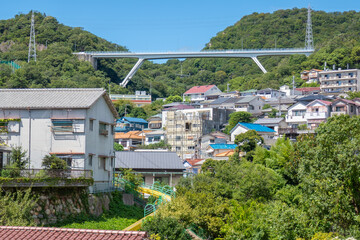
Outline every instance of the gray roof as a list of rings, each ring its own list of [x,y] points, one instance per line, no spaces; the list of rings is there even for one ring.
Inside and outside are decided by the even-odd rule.
[[[210,103],[210,105],[215,105],[222,104],[226,102],[227,102],[227,100],[231,99],[229,98],[219,98],[215,100]]]
[[[285,119],[283,118],[261,118],[254,122],[256,124],[266,125],[267,124],[277,124],[281,122],[281,121]]]
[[[122,151],[120,152],[116,152],[115,168],[130,168],[135,170],[138,169],[149,169],[170,170],[183,170],[185,169],[182,161],[175,152],[152,152],[148,151],[142,152]]]
[[[241,97],[236,103],[248,103],[253,100],[257,98],[258,97],[260,96],[243,96],[245,97]]]
[[[296,102],[296,101],[290,98],[286,97],[280,97],[280,101],[279,98],[271,98],[267,99],[265,103],[270,104],[270,105],[273,104],[292,104]]]
[[[55,109],[74,108],[78,109],[89,108],[103,95],[107,103],[115,115],[116,111],[110,99],[102,88],[84,88],[80,89],[74,88],[54,88],[52,89],[0,89],[0,109]]]

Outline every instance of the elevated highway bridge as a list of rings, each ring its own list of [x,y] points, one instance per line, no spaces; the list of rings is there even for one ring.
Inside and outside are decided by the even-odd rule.
[[[80,52],[74,53],[80,59],[91,62],[91,63],[96,70],[97,66],[97,59],[112,58],[134,58],[138,59],[137,63],[134,66],[130,71],[125,78],[120,84],[120,86],[125,87],[137,71],[141,66],[145,60],[169,59],[184,58],[251,58],[265,74],[267,71],[257,58],[259,56],[280,56],[298,54],[304,54],[308,56],[315,51],[313,47],[307,48],[298,48],[266,49],[253,49],[231,50],[210,50],[195,52],[140,52],[136,53],[130,52],[113,52],[109,51],[105,52]]]

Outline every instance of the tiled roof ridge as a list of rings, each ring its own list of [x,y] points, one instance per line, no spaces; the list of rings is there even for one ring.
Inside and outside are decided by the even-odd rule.
[[[133,231],[113,230],[105,230],[89,229],[85,229],[65,228],[45,227],[38,227],[18,226],[0,226],[0,231],[1,229],[10,230],[26,230],[47,231],[51,231],[72,232],[92,233],[113,234],[123,234],[139,236],[146,236],[147,233],[144,231]]]
[[[16,91],[20,92],[18,91],[106,91],[102,88],[20,88],[18,89],[10,88],[8,89],[0,89],[0,91],[7,92]]]

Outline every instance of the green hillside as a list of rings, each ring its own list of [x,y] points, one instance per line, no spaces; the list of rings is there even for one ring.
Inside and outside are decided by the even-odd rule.
[[[38,61],[27,64],[27,57],[31,14],[20,14],[11,19],[5,20],[0,20],[0,60],[15,61],[23,67],[11,75],[11,70],[6,64],[0,64],[0,87],[8,88],[51,87],[102,87],[106,88],[110,80],[112,92],[124,93],[136,90],[149,90],[151,84],[153,97],[165,97],[171,95],[181,94],[187,89],[194,85],[203,84],[216,84],[224,90],[228,82],[232,90],[244,90],[252,88],[277,87],[285,83],[290,83],[292,74],[296,76],[297,85],[302,85],[299,72],[307,68],[323,68],[325,61],[330,67],[334,64],[338,67],[344,68],[348,63],[351,68],[360,68],[360,13],[356,11],[328,13],[321,11],[313,11],[312,16],[315,46],[317,51],[308,58],[302,55],[298,55],[283,57],[258,57],[269,73],[263,74],[253,61],[247,58],[219,59],[188,59],[182,62],[178,60],[170,60],[163,64],[155,64],[147,60],[125,89],[118,86],[135,63],[134,59],[116,59],[99,60],[97,72],[86,62],[79,61],[71,52],[96,50],[101,51],[112,50],[127,51],[124,47],[109,42],[79,28],[72,28],[59,23],[54,17],[39,13],[35,14],[35,23]],[[270,48],[275,47],[303,47],[304,43],[307,13],[307,9],[295,9],[288,10],[279,10],[272,13],[256,13],[243,17],[240,21],[220,32],[207,43],[204,49]],[[180,77],[181,66],[184,74],[191,74],[187,77]]]

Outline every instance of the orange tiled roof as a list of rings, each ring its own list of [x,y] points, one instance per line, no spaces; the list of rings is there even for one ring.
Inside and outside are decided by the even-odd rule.
[[[143,131],[130,131],[125,133],[121,132],[116,132],[114,138],[117,139],[145,139],[145,135],[143,136],[141,136],[142,133],[146,133],[153,132],[150,130],[145,130]]]
[[[61,228],[39,227],[26,227],[4,226],[0,226],[0,239],[5,240],[9,240],[20,239],[24,240],[37,239],[44,239],[48,240],[63,239],[70,239],[83,240],[87,239],[100,240],[111,240],[109,239],[118,240],[139,240],[148,239],[147,233],[142,231],[126,231],[104,230],[78,229]]]
[[[216,154],[215,157],[225,157],[232,156],[234,154],[234,150],[230,150],[220,153]]]

